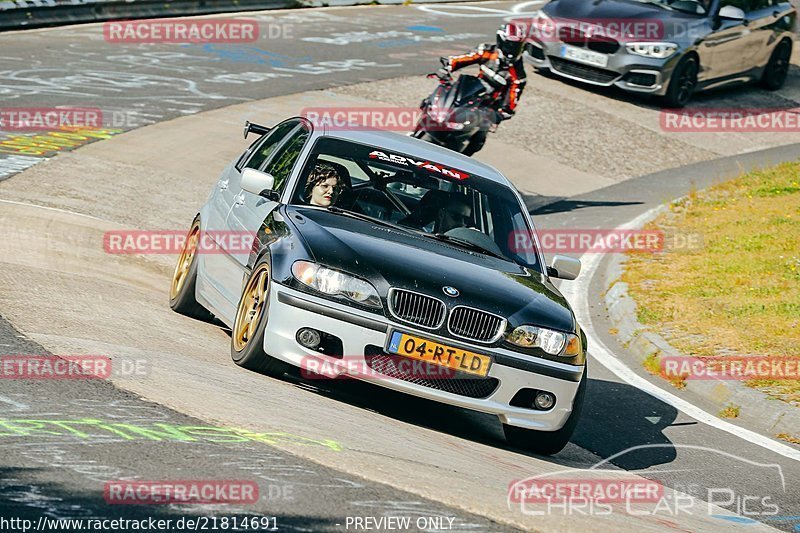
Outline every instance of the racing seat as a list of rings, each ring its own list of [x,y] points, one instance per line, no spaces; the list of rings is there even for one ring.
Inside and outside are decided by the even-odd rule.
[[[399,225],[410,227],[417,229],[422,229],[426,226],[434,221],[440,207],[445,204],[449,194],[445,191],[433,189],[425,193],[418,203],[414,211],[404,218],[398,221]]]

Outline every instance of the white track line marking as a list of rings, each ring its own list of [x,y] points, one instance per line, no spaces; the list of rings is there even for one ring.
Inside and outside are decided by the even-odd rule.
[[[546,0],[533,0],[516,4],[509,10],[489,8],[480,6],[460,5],[420,5],[414,6],[419,10],[436,15],[460,18],[491,17],[515,18],[524,15],[534,15],[539,10],[529,11],[524,10],[534,6],[540,6],[546,3]]]
[[[0,199],[0,203],[5,203],[9,204],[35,208],[54,211],[67,214],[83,217],[103,222],[110,222],[107,220],[101,219],[93,216],[81,213],[71,211],[59,208],[51,207],[28,203],[15,201],[7,200]]]
[[[698,421],[793,460],[800,461],[800,451],[770,438],[720,419],[685,400],[676,396],[641,377],[618,359],[596,334],[592,321],[586,296],[602,256],[599,252],[581,256],[585,271],[576,281],[563,283],[561,287],[562,294],[572,303],[578,321],[589,339],[590,353],[592,357],[626,383],[668,404]],[[657,207],[646,212],[625,224],[618,226],[617,230],[637,229],[661,207]]]

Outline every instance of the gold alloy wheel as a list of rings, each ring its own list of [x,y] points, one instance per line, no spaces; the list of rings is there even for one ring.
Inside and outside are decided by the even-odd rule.
[[[256,334],[256,330],[263,314],[269,288],[269,270],[267,264],[261,264],[249,279],[238,307],[232,333],[233,347],[238,352],[242,351]]]
[[[178,259],[173,276],[170,293],[170,298],[174,300],[182,289],[185,283],[195,255],[200,231],[199,226],[199,222],[196,222],[189,231],[186,241]]]

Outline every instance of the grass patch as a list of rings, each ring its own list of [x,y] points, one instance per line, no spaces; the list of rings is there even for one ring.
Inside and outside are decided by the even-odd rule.
[[[654,375],[661,375],[661,367],[660,356],[658,352],[656,352],[647,356],[643,362],[643,367],[650,373]]]
[[[800,444],[800,438],[798,438],[794,436],[787,433],[776,434],[776,438],[789,442],[793,444]]]
[[[678,236],[700,235],[701,246],[668,249],[663,253],[633,253],[628,255],[623,281],[629,285],[629,292],[636,302],[638,321],[653,327],[683,353],[699,357],[736,354],[788,357],[800,357],[800,163],[785,163],[769,169],[753,172],[702,191],[692,191],[685,197],[670,204],[670,209],[645,228],[665,231],[667,246],[678,243]],[[748,384],[767,392],[773,396],[800,406],[800,381],[780,380],[762,380]],[[645,361],[645,369],[659,375],[661,368],[650,370],[656,361]]]
[[[729,404],[719,412],[718,416],[722,418],[738,418],[740,414],[740,406]]]
[[[675,387],[679,389],[685,388],[686,376],[667,376],[662,369],[660,352],[656,352],[647,356],[643,362],[643,367],[650,373],[661,377],[667,380]]]

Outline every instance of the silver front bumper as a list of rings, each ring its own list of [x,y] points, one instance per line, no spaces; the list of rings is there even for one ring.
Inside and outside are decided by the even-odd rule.
[[[561,42],[531,42],[525,60],[537,68],[547,69],[559,76],[598,86],[615,86],[627,91],[651,94],[662,96],[666,93],[671,75],[678,58],[678,53],[666,59],[649,58],[628,53],[622,48],[613,54],[608,54],[608,65],[602,69],[567,59],[561,58]],[[649,85],[642,85],[632,82],[629,75],[638,74],[653,75],[653,83]],[[531,53],[534,47],[544,59],[538,59]],[[561,61],[550,61],[556,57]]]
[[[345,358],[350,362],[359,358],[363,360],[367,345],[386,347],[388,334],[393,328],[446,344],[493,355],[495,359],[488,375],[500,381],[498,387],[487,398],[473,398],[374,373],[351,376],[377,385],[455,406],[496,415],[502,423],[536,430],[553,431],[561,428],[571,413],[573,401],[579,384],[575,377],[582,374],[583,368],[529,357],[504,349],[487,349],[477,345],[471,345],[440,337],[388,319],[384,316],[358,310],[274,283],[270,296],[269,318],[265,330],[265,351],[272,356],[301,368],[307,368],[310,359],[332,363],[338,360],[301,346],[296,339],[297,331],[305,326],[338,336],[342,341]],[[512,406],[508,403],[521,388],[530,388],[552,392],[557,398],[555,406],[546,412]],[[571,375],[569,379],[544,374]],[[522,367],[517,369],[509,363]]]

